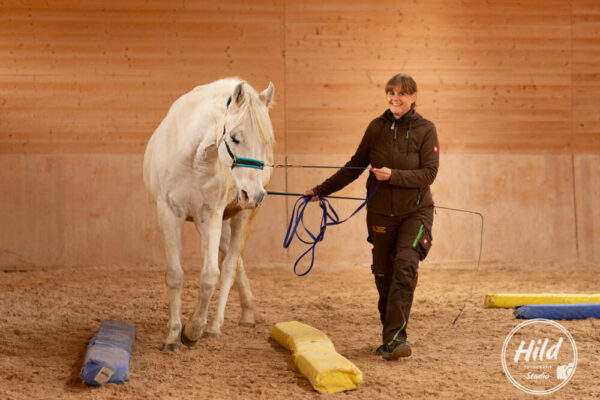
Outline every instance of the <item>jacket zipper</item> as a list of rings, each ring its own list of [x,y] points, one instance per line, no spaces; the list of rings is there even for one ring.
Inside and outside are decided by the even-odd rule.
[[[394,206],[393,195],[394,193],[392,185],[389,185],[390,195],[390,207],[391,215],[394,216]],[[393,121],[392,124],[391,129],[395,130],[394,131],[394,140],[397,140],[397,126],[396,121]],[[392,146],[392,164],[393,166],[394,156],[394,150],[395,146]],[[391,165],[390,168],[392,167]]]
[[[406,148],[406,153],[408,157],[409,151],[409,145],[410,141],[409,138],[410,132],[412,125],[412,120],[410,120],[408,129],[407,129],[405,138],[406,140],[407,145]]]

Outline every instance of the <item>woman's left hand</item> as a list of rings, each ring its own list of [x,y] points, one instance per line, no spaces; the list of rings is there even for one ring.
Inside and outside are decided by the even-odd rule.
[[[386,167],[381,167],[383,168],[372,168],[371,171],[375,176],[377,180],[382,181],[386,181],[390,179],[391,175],[391,169],[390,169]]]

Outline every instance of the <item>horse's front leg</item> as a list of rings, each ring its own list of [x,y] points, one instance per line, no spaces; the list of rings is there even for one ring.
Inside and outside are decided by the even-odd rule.
[[[168,333],[163,345],[163,351],[173,351],[181,347],[180,335],[182,327],[181,320],[181,293],[184,273],[180,263],[181,247],[181,232],[184,219],[180,217],[175,216],[169,207],[163,203],[157,203],[157,213],[160,227],[162,231],[164,240],[167,265],[165,280],[169,299],[169,310]]]
[[[218,260],[219,243],[221,234],[222,211],[204,211],[201,220],[196,222],[196,226],[202,237],[203,249],[203,266],[200,278],[200,290],[199,301],[193,315],[186,324],[182,332],[181,337],[182,342],[187,345],[193,345],[201,336],[207,323],[207,317],[210,300],[211,299],[219,277]]]
[[[219,296],[217,305],[216,316],[207,330],[207,336],[217,338],[221,337],[221,330],[224,319],[226,305],[230,291],[239,268],[243,268],[241,254],[244,248],[250,229],[255,210],[244,210],[232,217],[230,224],[231,228],[229,241],[229,245],[225,251],[221,269],[221,282]],[[247,298],[246,293],[239,292],[242,298]]]

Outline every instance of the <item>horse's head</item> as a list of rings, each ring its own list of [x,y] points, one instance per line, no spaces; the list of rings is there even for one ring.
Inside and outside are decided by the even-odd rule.
[[[225,117],[225,135],[220,139],[223,143],[219,147],[219,160],[230,168],[233,160],[227,149],[228,145],[233,156],[262,161],[267,164],[273,164],[274,133],[268,113],[269,108],[273,103],[274,86],[271,82],[266,90],[258,94],[250,85],[241,81],[234,89]],[[243,208],[255,208],[259,206],[265,195],[265,185],[269,182],[271,174],[271,168],[267,167],[263,169],[241,166],[237,165],[231,170],[232,176],[236,184],[238,205]]]

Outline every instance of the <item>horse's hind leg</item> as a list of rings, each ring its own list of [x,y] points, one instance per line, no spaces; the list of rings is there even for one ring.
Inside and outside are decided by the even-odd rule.
[[[181,320],[181,292],[184,273],[180,263],[181,247],[181,232],[184,219],[174,215],[170,208],[166,205],[158,203],[157,207],[159,224],[163,234],[164,239],[167,264],[166,277],[166,284],[169,301],[169,310],[168,333],[167,337],[164,342],[163,351],[173,351],[181,347],[180,335],[182,327]]]
[[[238,262],[238,267],[236,275],[236,283],[239,293],[242,312],[241,318],[239,324],[240,326],[251,327],[255,326],[253,306],[253,296],[251,290],[249,281],[246,275],[241,255]]]

